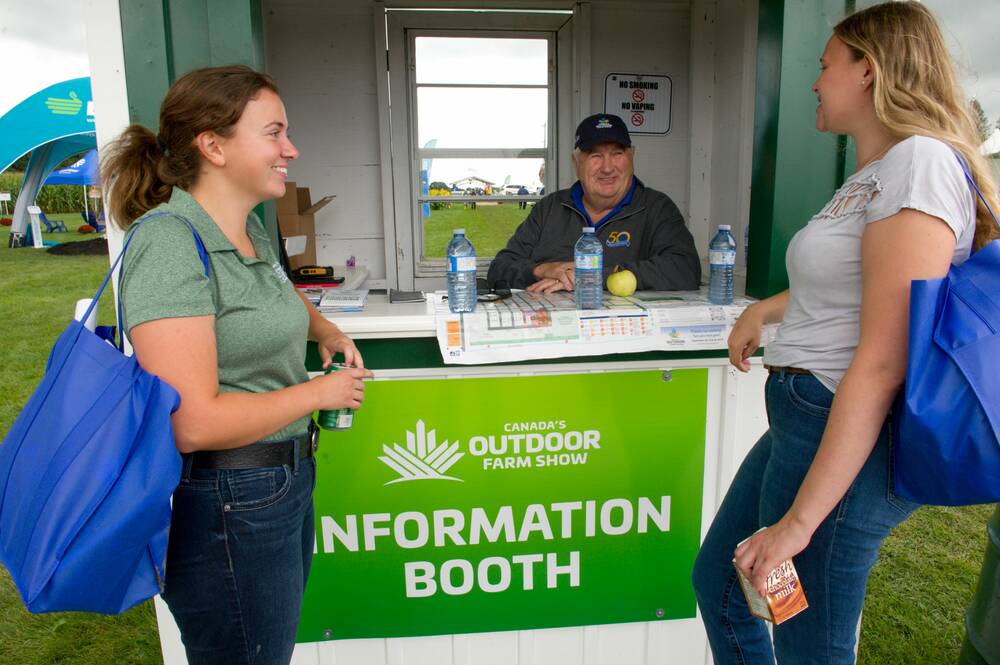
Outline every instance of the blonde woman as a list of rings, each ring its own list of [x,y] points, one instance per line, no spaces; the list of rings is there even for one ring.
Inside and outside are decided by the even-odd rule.
[[[820,60],[821,72],[812,89],[817,96],[816,129],[851,136],[857,147],[857,170],[791,241],[786,258],[790,289],[747,308],[728,339],[732,365],[746,372],[764,323],[781,322],[776,341],[766,348],[768,430],[745,459],[707,535],[695,564],[693,580],[716,665],[775,663],[853,664],[856,631],[869,573],[885,536],[918,506],[894,496],[887,414],[905,376],[910,281],[940,277],[998,234],[996,225],[967,183],[959,157],[966,163],[990,204],[997,209],[996,185],[978,150],[977,136],[939,28],[930,12],[918,2],[888,2],[855,13],[837,24]],[[773,644],[764,623],[750,614],[736,578],[733,560],[761,590],[767,575],[782,560],[793,557],[808,597],[810,609],[774,628]]]

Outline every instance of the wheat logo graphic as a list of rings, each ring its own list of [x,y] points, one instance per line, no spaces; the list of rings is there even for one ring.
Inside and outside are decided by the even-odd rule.
[[[436,443],[436,430],[426,431],[424,421],[418,420],[415,428],[417,432],[406,431],[407,441],[405,448],[394,442],[391,447],[383,443],[384,456],[379,456],[380,460],[399,474],[400,478],[389,481],[384,485],[413,480],[450,480],[462,482],[459,478],[444,475],[446,471],[465,455],[458,451],[458,441],[451,443],[447,441]]]
[[[78,97],[76,93],[71,91],[68,98],[62,98],[50,97],[46,99],[45,105],[53,114],[62,115],[75,115],[79,113],[83,103]]]

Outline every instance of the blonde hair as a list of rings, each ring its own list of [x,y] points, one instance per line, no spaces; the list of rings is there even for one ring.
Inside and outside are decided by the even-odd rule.
[[[968,104],[958,83],[953,64],[939,26],[931,12],[920,3],[911,1],[899,2],[890,1],[854,13],[842,20],[833,30],[834,34],[851,49],[857,60],[867,56],[872,64],[874,76],[873,100],[877,117],[892,133],[900,137],[919,135],[935,138],[947,143],[963,157],[973,177],[993,211],[999,213],[997,185],[989,165],[979,150],[979,135]],[[978,249],[1000,235],[1000,229],[987,208],[977,195],[974,248]]]
[[[174,186],[187,190],[196,182],[201,165],[201,157],[194,140],[201,132],[212,131],[222,136],[231,136],[248,102],[257,97],[263,88],[278,94],[277,85],[271,77],[243,65],[233,65],[193,70],[172,83],[160,108],[158,135],[140,124],[131,125],[102,151],[101,178],[108,193],[108,206],[112,221],[123,230],[148,211],[169,200]]]

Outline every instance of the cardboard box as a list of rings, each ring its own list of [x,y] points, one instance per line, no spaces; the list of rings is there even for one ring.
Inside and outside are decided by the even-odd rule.
[[[305,252],[288,258],[292,269],[306,265],[316,265],[316,251],[314,214],[334,199],[334,195],[325,196],[315,203],[311,202],[309,189],[304,187],[298,187],[295,182],[289,180],[286,184],[286,192],[284,196],[276,201],[278,225],[283,238],[298,236],[305,236],[306,240]]]

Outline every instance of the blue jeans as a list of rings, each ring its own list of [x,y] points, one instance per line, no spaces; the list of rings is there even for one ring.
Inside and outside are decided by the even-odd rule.
[[[788,510],[812,462],[825,428],[834,395],[812,375],[773,373],[765,384],[769,429],[754,446],[742,464],[710,528],[694,565],[693,583],[716,665],[798,664],[837,665],[854,663],[855,636],[870,572],[884,538],[918,506],[893,495],[889,425],[884,424],[872,453],[841,501],[820,525],[806,548],[794,560],[810,608],[774,628],[773,645],[764,622],[750,614],[732,563],[736,545],[760,528],[777,522]]]
[[[311,456],[295,465],[237,470],[186,469],[174,494],[163,597],[181,630],[189,665],[288,665],[293,651],[303,595],[311,561],[315,535],[312,496],[315,480],[315,460]]]

